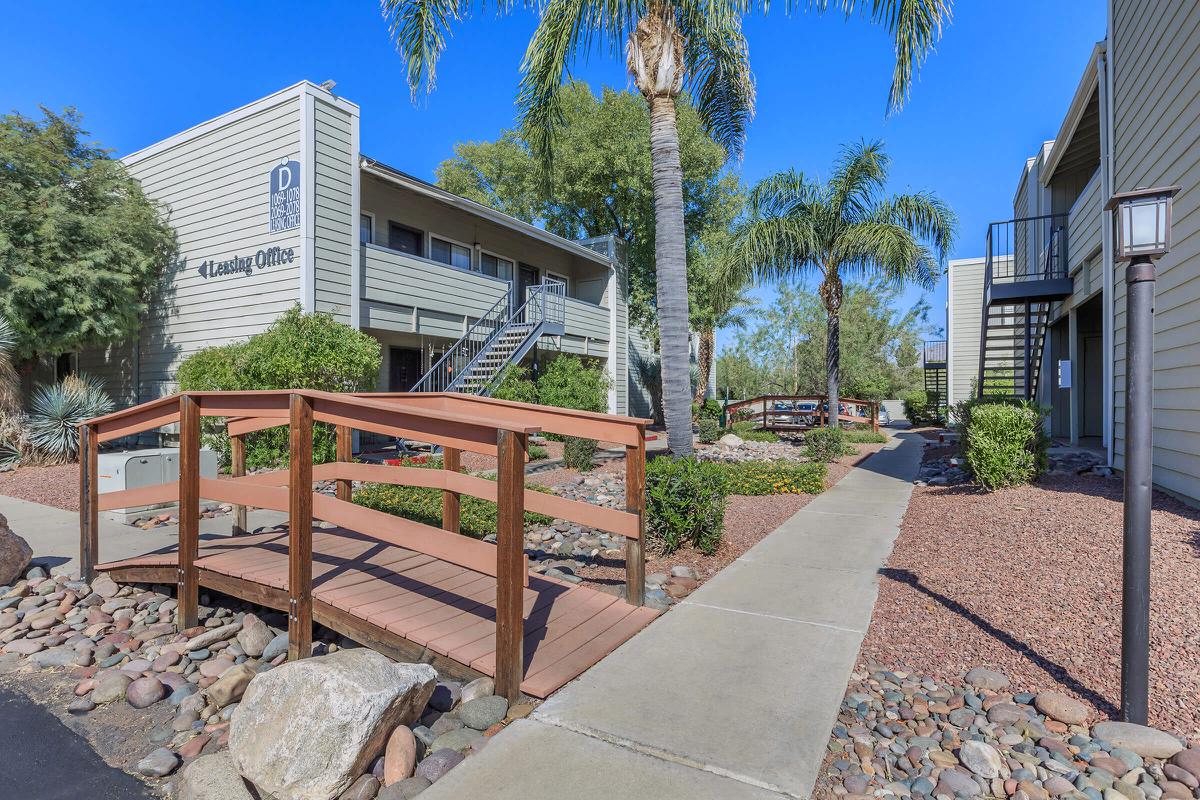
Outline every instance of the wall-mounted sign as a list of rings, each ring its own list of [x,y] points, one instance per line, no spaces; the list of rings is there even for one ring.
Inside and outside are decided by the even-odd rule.
[[[294,248],[281,248],[277,246],[258,250],[253,256],[237,256],[223,261],[205,260],[198,268],[199,275],[205,279],[238,275],[252,275],[256,270],[261,270],[273,265],[293,263],[295,257]]]
[[[270,178],[269,215],[270,220],[269,229],[271,233],[286,231],[299,227],[301,223],[301,204],[300,165],[298,161],[285,159],[271,169]]]

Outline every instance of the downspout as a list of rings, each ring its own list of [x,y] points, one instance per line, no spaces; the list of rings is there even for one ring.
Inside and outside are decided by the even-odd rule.
[[[1111,212],[1103,209],[1101,219],[1103,283],[1103,312],[1102,347],[1105,354],[1103,374],[1103,433],[1108,467],[1115,464],[1114,407],[1114,391],[1113,380],[1115,352],[1113,331],[1115,310],[1114,295],[1113,225]],[[1101,109],[1101,189],[1103,198],[1111,197],[1114,191],[1113,170],[1112,137],[1114,120],[1111,95],[1112,77],[1109,48],[1112,42],[1112,3],[1108,2],[1108,34],[1105,50],[1099,54],[1097,62],[1098,78],[1098,98]]]
[[[614,244],[610,241],[609,292],[609,340],[607,358],[607,370],[610,382],[608,397],[608,413],[613,414],[619,413],[618,406],[618,393],[617,382],[619,378],[617,368],[617,349],[618,315],[621,302],[619,295],[621,282],[616,263],[616,249]]]

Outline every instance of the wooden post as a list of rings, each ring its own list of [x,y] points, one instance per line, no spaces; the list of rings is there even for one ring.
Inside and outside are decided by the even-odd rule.
[[[340,425],[336,427],[336,461],[348,463],[353,461],[352,449],[353,445],[352,432],[350,426]],[[352,481],[345,479],[337,479],[335,486],[335,495],[337,499],[349,502],[352,498]]]
[[[500,429],[498,436],[498,460],[497,471],[498,489],[496,631],[496,656],[495,693],[514,703],[520,699],[520,686],[523,676],[523,659],[524,531],[524,469],[527,438],[525,434]]]
[[[872,428],[873,432],[878,433],[879,427],[879,417],[878,412],[879,404],[876,402],[872,402],[871,406],[872,422]]]
[[[442,529],[455,533],[460,533],[461,503],[460,493],[447,490],[443,490],[442,497]],[[443,450],[443,466],[445,471],[458,472],[461,467],[461,453],[458,449],[446,447]]]
[[[290,398],[289,507],[289,636],[288,659],[294,661],[311,655],[312,635],[312,521],[313,499],[313,408],[310,398],[294,393]]]
[[[98,561],[98,436],[96,427],[84,424],[79,427],[80,463],[80,576],[83,581],[90,582],[95,576],[95,566]]]
[[[242,477],[246,475],[245,444],[244,435],[235,435],[230,437],[231,453],[231,475],[235,478]],[[232,536],[238,536],[247,535],[247,509],[245,505],[235,504],[233,508]]]
[[[199,526],[199,495],[200,421],[199,404],[195,398],[184,393],[180,398],[180,443],[178,493],[179,505],[178,589],[177,626],[182,629],[196,627],[198,619],[198,575],[195,562],[198,556]]]
[[[645,506],[645,476],[646,458],[644,429],[638,428],[639,444],[626,446],[626,511],[638,516],[638,538],[626,538],[625,547],[627,599],[630,604],[637,606],[643,606],[645,597],[645,569],[644,546],[645,524],[644,516]]]

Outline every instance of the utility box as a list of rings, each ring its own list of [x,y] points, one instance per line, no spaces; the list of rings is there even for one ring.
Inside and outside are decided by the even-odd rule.
[[[106,493],[177,481],[179,474],[179,450],[175,448],[148,449],[98,453],[98,492]],[[177,508],[177,501],[159,504],[115,509],[105,512],[111,518],[125,521],[130,517],[151,510]],[[203,448],[200,452],[200,476],[206,478],[217,478],[218,458],[217,452]]]

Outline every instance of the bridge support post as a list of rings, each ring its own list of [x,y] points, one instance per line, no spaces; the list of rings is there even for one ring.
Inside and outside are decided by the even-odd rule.
[[[230,436],[231,456],[231,475],[235,478],[246,476],[245,438],[242,434]],[[238,536],[247,535],[247,506],[240,504],[234,504],[233,510],[232,536]]]
[[[311,655],[312,635],[312,521],[313,499],[313,408],[311,400],[304,395],[294,394],[290,396],[289,431],[289,564],[288,659],[294,661]]]
[[[524,469],[527,438],[525,434],[500,429],[497,434],[498,452],[497,477],[498,518],[497,545],[496,650],[495,693],[514,703],[519,700],[524,668],[523,661],[524,531]]]
[[[442,498],[442,526],[444,530],[460,534],[461,497],[458,492],[443,489]],[[461,453],[457,448],[444,447],[443,452],[443,467],[445,471],[457,473],[461,467]]]
[[[645,503],[645,476],[646,458],[644,429],[638,428],[639,444],[626,446],[626,511],[638,516],[638,537],[625,539],[626,582],[627,586],[627,601],[634,606],[644,606],[645,592],[645,568],[644,547],[645,525],[644,517]]]
[[[353,461],[353,446],[352,431],[350,427],[345,425],[337,425],[336,430],[336,462],[347,463]],[[352,501],[352,481],[345,479],[338,479],[335,483],[335,495],[338,500],[348,502]]]
[[[198,401],[187,393],[180,396],[180,444],[178,490],[179,508],[179,537],[177,579],[177,626],[182,629],[194,627],[198,621],[198,574],[196,564],[199,538],[200,412]]]
[[[80,576],[83,581],[90,582],[95,576],[95,566],[98,561],[98,485],[97,481],[98,459],[98,435],[95,427],[87,424],[80,426],[79,433],[80,457]]]

